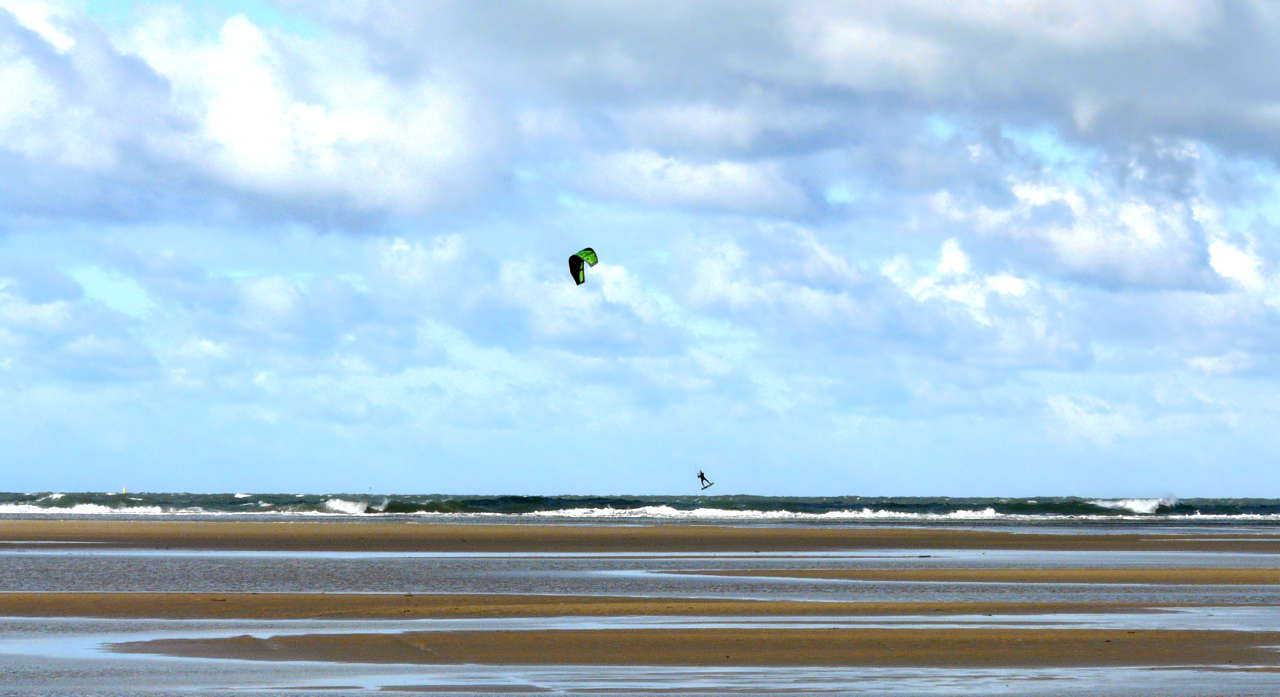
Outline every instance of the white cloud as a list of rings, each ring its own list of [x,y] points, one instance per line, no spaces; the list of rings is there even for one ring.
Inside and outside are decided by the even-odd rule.
[[[1261,272],[1262,260],[1248,251],[1223,240],[1215,240],[1209,244],[1209,262],[1213,269],[1221,276],[1230,280],[1244,290],[1253,293],[1264,292],[1268,284]]]
[[[755,151],[776,152],[802,146],[805,140],[829,134],[832,130],[849,127],[846,116],[838,109],[820,105],[797,105],[780,102],[777,97],[759,90],[750,90],[748,94],[733,103],[700,102],[648,103],[628,109],[616,110],[613,115],[626,141],[636,147],[650,147],[664,152],[747,153]]]
[[[134,99],[136,108],[146,108],[154,95],[144,76],[123,74],[91,36],[78,43],[62,32],[51,32],[57,21],[53,12],[31,26],[13,25],[0,7],[0,152],[7,150],[44,165],[62,166],[98,172],[116,167],[120,162],[119,145],[134,137],[134,128],[140,120],[114,101],[123,97]],[[38,31],[34,39],[23,34],[32,29]]]
[[[160,14],[137,31],[132,42],[151,66],[173,84],[178,109],[197,121],[199,138],[177,133],[163,146],[184,160],[236,186],[276,195],[343,196],[359,209],[415,211],[464,195],[483,178],[486,162],[502,138],[496,123],[488,120],[462,89],[442,80],[398,85],[370,70],[347,48],[287,39],[266,32],[240,14],[226,20],[215,42],[201,43],[182,34],[182,27]]]
[[[1221,355],[1211,356],[1196,356],[1188,359],[1187,364],[1196,370],[1210,376],[1229,377],[1249,373],[1257,367],[1257,359],[1252,355],[1239,351],[1232,351]]]
[[[999,251],[1006,257],[1036,266],[1053,274],[1113,287],[1130,286],[1156,288],[1208,289],[1219,282],[1205,234],[1190,204],[1179,201],[1152,201],[1131,197],[1110,198],[1104,192],[1062,183],[1015,181],[1009,186],[1015,202],[1002,208],[971,204],[942,192],[931,199],[932,208],[950,221],[966,224],[978,235],[1008,243]]]
[[[292,327],[298,321],[303,299],[301,290],[290,280],[279,277],[263,277],[246,280],[240,284],[242,311],[241,320],[247,328],[265,332],[273,332]]]
[[[68,7],[58,3],[27,0],[3,0],[0,4],[0,10],[6,10],[14,15],[18,22],[28,29],[36,33],[58,51],[65,53],[75,46],[75,39],[66,31],[65,26],[75,16]]]
[[[0,278],[0,320],[3,320],[3,326],[26,332],[34,332],[45,334],[60,332],[68,328],[73,321],[73,304],[67,301],[31,302],[10,292],[7,287],[12,283]]]
[[[799,5],[788,19],[788,31],[793,47],[799,54],[808,56],[818,66],[820,75],[828,82],[866,90],[897,90],[906,85],[931,91],[941,87],[947,70],[956,68],[949,61],[948,52],[943,44],[903,26],[895,26],[876,17],[835,16],[820,4]]]
[[[38,32],[32,40],[0,14],[0,149],[19,154],[36,173],[56,166],[111,179],[127,179],[170,196],[181,193],[174,183],[211,188],[214,195],[283,202],[304,219],[317,210],[412,213],[472,202],[475,193],[492,184],[509,139],[508,127],[469,85],[439,74],[408,82],[391,80],[369,66],[359,45],[331,37],[307,40],[263,29],[241,14],[229,17],[212,38],[178,7],[139,8],[145,20],[110,38],[79,17],[29,11],[19,16]],[[144,202],[154,206],[157,194],[148,192]]]
[[[801,213],[810,207],[804,192],[788,180],[777,165],[723,160],[710,163],[689,162],[643,150],[614,153],[591,158],[582,179],[584,187],[595,193],[658,207],[669,206],[718,209],[748,213],[792,215]]]
[[[566,277],[525,261],[511,261],[502,263],[493,294],[486,302],[505,311],[516,307],[536,343],[549,342],[554,345],[568,345],[587,356],[604,351],[630,353],[637,351],[669,352],[674,337],[682,331],[683,318],[664,295],[648,287],[618,262],[603,262],[589,270],[587,284],[576,286]],[[487,311],[482,307],[475,310],[483,314]]]
[[[943,299],[966,309],[977,322],[990,326],[996,322],[986,311],[989,296],[1009,296],[1013,298],[1026,296],[1034,284],[1028,280],[1004,274],[985,276],[974,272],[971,261],[956,239],[949,239],[943,242],[935,269],[932,274],[917,275],[912,273],[906,260],[900,257],[887,263],[883,268],[885,274],[913,298],[921,302],[938,299]]]
[[[439,282],[441,277],[452,272],[451,266],[461,259],[466,250],[465,240],[458,234],[435,236],[426,243],[414,242],[399,237],[377,243],[376,262],[382,276],[401,286],[412,287],[428,286]]]
[[[1083,395],[1059,395],[1050,395],[1045,401],[1051,415],[1062,430],[1061,436],[1073,441],[1082,439],[1098,446],[1106,447],[1137,433],[1137,413],[1131,406],[1113,404],[1093,396]]]
[[[231,356],[231,349],[227,343],[214,341],[206,338],[191,338],[178,347],[176,354],[182,357],[192,359],[201,359],[224,360]]]

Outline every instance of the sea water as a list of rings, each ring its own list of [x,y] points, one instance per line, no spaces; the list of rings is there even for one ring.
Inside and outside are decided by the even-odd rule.
[[[283,517],[332,517],[379,519],[405,517],[443,520],[550,519],[590,522],[641,521],[831,524],[957,523],[1078,524],[1126,522],[1163,525],[1229,525],[1280,526],[1280,499],[1204,498],[1122,498],[1050,497],[998,498],[833,496],[825,497],[784,497],[741,495],[707,496],[548,496],[412,494],[293,493],[40,492],[0,493],[0,517],[54,516],[219,517],[229,516],[276,519]]]

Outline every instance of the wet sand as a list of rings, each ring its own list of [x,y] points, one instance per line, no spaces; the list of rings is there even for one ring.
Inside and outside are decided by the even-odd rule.
[[[1099,551],[1195,551],[1280,553],[1280,535],[1236,535],[1212,532],[1197,536],[1162,534],[1042,534],[948,528],[763,527],[667,524],[640,526],[420,523],[413,521],[379,522],[291,522],[40,520],[0,520],[0,542],[22,542],[27,548],[52,543],[93,543],[97,546],[144,548],[291,551],[445,552],[466,553],[532,552],[544,553],[781,552],[895,549],[1044,550]]]
[[[824,569],[673,571],[667,573],[725,576],[878,581],[1018,583],[1130,584],[1235,585],[1280,585],[1280,569],[1250,568],[1239,569],[1221,568],[1099,568],[1011,569],[977,569],[949,568],[945,569]]]
[[[353,661],[365,663],[440,664],[746,666],[861,666],[1006,667],[1280,665],[1280,653],[1264,647],[1280,644],[1279,632],[1017,629],[632,629],[602,630],[409,632],[397,634],[321,634],[259,638],[245,636],[211,639],[167,639],[111,644],[114,651],[133,653],[160,653],[171,656],[279,661]]]
[[[791,602],[589,596],[445,594],[407,594],[149,593],[0,593],[0,616],[189,619],[361,619],[673,616],[730,617],[818,617],[920,615],[1038,615],[1058,613],[1128,613],[1159,612],[1147,605],[1119,603],[1106,604],[1006,602],[976,603],[844,602]]]
[[[118,550],[131,573],[160,574],[148,587],[175,592],[0,592],[0,616],[129,619],[220,620],[365,619],[368,633],[284,633],[274,636],[143,637],[110,645],[113,651],[186,657],[403,664],[900,667],[1250,666],[1261,670],[1280,666],[1280,634],[1264,621],[1258,631],[1086,628],[1008,626],[864,627],[725,626],[617,627],[525,628],[518,622],[443,632],[440,625],[379,633],[379,620],[474,618],[611,617],[696,617],[987,616],[1158,612],[1191,605],[1211,592],[1268,610],[1269,586],[1280,585],[1280,569],[1233,567],[1272,565],[1268,556],[1239,561],[1245,553],[1280,553],[1280,535],[1208,531],[1196,534],[1052,534],[946,528],[652,525],[631,526],[309,521],[303,522],[35,520],[0,520],[0,542],[38,575],[14,576],[13,591],[33,589],[24,583],[84,550]],[[382,575],[409,564],[395,589],[414,583],[417,593],[357,593],[340,584],[335,592],[195,592],[182,568],[223,569],[228,590],[252,588],[267,561],[235,554],[205,567],[166,565],[166,557],[132,550],[217,551],[455,553],[462,561],[438,557],[358,562],[320,557],[286,568],[288,574],[323,573],[323,564]],[[725,598],[720,576],[869,581],[891,585],[854,596],[846,583],[807,589],[813,599],[774,600],[788,584],[771,581]],[[1086,602],[1056,602],[1082,596],[1051,584],[1142,584],[1157,587],[1158,602]],[[965,568],[935,568],[940,561],[922,554],[881,554],[901,550],[1032,550],[1011,563],[989,558]],[[635,554],[656,560],[622,565],[566,557],[545,563],[535,575],[502,554],[568,555],[594,553]],[[903,596],[899,582],[1004,584],[948,597]],[[726,564],[730,568],[698,570],[707,560],[672,562],[672,554],[776,554],[797,556]],[[1201,567],[1178,555],[1113,556],[1102,569],[1094,552],[1217,552],[1226,568]],[[654,588],[649,579],[676,579],[682,572],[706,578],[683,578],[654,595],[627,589]],[[467,592],[434,593],[460,578],[483,578]],[[586,593],[561,594],[572,579],[590,578]],[[524,591],[501,593],[513,580],[525,579]],[[1259,586],[1226,596],[1221,587]],[[77,583],[67,590],[93,591],[104,587]],[[982,555],[951,553],[951,564]],[[1040,588],[1033,596],[1017,592],[1017,585]],[[481,564],[465,555],[497,554]],[[804,554],[842,551],[858,554],[826,556]],[[1204,586],[1181,594],[1173,586]]]

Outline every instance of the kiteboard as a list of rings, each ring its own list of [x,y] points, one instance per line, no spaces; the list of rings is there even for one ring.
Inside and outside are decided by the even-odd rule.
[[[701,489],[704,490],[714,485],[714,482],[707,481],[709,482],[704,485],[702,485]]]

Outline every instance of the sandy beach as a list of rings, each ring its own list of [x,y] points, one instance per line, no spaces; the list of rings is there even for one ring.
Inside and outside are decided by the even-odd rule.
[[[0,520],[0,542],[47,543],[90,543],[126,547],[173,549],[277,550],[491,553],[510,552],[607,552],[611,553],[766,552],[935,549],[1082,551],[1196,551],[1280,553],[1280,535],[1269,535],[1074,534],[1035,534],[958,528],[824,527],[767,527],[670,524],[641,526],[577,525],[499,525],[402,522],[297,522],[38,520]]]
[[[301,521],[22,520],[0,520],[0,553],[10,553],[9,564],[36,564],[0,591],[0,617],[116,623],[107,650],[119,654],[260,661],[277,667],[308,660],[343,665],[460,666],[881,667],[1025,669],[1111,667],[1270,671],[1280,666],[1280,632],[1272,632],[1280,576],[1279,535],[1242,533],[1032,533],[990,529],[899,527],[527,524]],[[135,640],[121,640],[118,633],[138,620],[177,623],[161,637],[140,629]],[[1199,630],[1194,618],[1214,615],[1216,624]],[[121,588],[109,592],[85,573]],[[210,635],[206,620],[224,628]]]
[[[1280,644],[1280,632],[1264,633],[1205,631],[1061,630],[1045,629],[853,629],[739,629],[659,630],[633,629],[494,632],[417,632],[388,635],[316,635],[261,638],[242,636],[219,639],[174,639],[114,644],[113,650],[206,658],[442,664],[470,663],[612,665],[829,666],[923,666],[944,667],[1249,665],[1270,667],[1280,665],[1280,654],[1263,646]]]
[[[1158,612],[1146,605],[1118,603],[1092,604],[1086,608],[1076,603],[887,603],[751,601],[704,599],[636,598],[597,596],[518,595],[267,593],[0,593],[0,616],[201,619],[237,618],[248,619],[372,619],[562,617],[677,616],[722,617],[807,617],[923,615],[1022,615],[1081,612],[1100,613]]]
[[[843,569],[723,570],[704,572],[721,576],[829,579],[840,580],[981,583],[1162,584],[1199,585],[1280,585],[1280,569],[1248,568],[1147,568],[1135,569],[1113,568],[1060,568],[1056,569],[877,569],[855,570]],[[677,573],[694,574],[703,572],[683,571]]]

